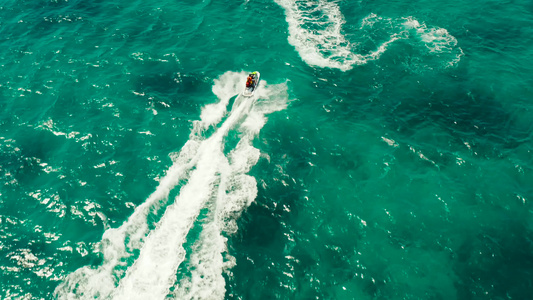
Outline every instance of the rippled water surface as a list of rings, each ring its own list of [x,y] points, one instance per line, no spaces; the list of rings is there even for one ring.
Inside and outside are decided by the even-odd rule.
[[[533,72],[527,63],[533,60],[533,6],[527,1],[478,1],[452,4],[440,1],[304,1],[284,0],[227,2],[205,1],[18,0],[0,4],[0,187],[0,299],[529,299],[533,284],[533,140]],[[240,96],[248,71],[261,71],[261,83],[253,97]]]

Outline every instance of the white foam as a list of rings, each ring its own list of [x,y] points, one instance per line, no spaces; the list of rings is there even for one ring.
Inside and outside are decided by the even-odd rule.
[[[449,60],[446,62],[448,66],[455,66],[460,60],[460,59],[464,54],[463,50],[458,45],[457,39],[444,28],[432,27],[428,26],[424,23],[421,23],[412,17],[401,18],[403,19],[402,26],[409,31],[414,31],[416,36],[423,42],[429,54],[438,55],[442,56],[442,54],[449,54]]]
[[[365,60],[366,61],[375,60],[379,59],[382,54],[386,51],[388,46],[393,42],[401,38],[401,34],[395,34],[391,35],[389,40],[383,43],[374,51],[364,56]]]
[[[255,178],[246,174],[258,162],[260,155],[260,151],[252,146],[252,141],[264,123],[265,114],[286,107],[286,101],[279,101],[280,97],[286,99],[286,88],[279,87],[268,89],[262,89],[264,94],[268,94],[272,96],[268,101],[264,101],[262,105],[254,105],[239,128],[242,134],[241,138],[236,147],[231,151],[226,160],[219,165],[220,181],[216,190],[217,195],[210,207],[210,215],[205,219],[210,219],[204,225],[198,241],[193,246],[194,250],[188,262],[188,270],[192,276],[180,279],[179,285],[172,295],[177,299],[224,299],[225,291],[223,272],[228,272],[236,263],[235,259],[227,252],[226,239],[223,234],[231,234],[237,231],[236,220],[247,207],[253,202],[257,194],[257,184]]]
[[[116,292],[117,279],[121,277],[127,267],[126,261],[131,258],[134,251],[141,249],[141,254],[146,253],[144,243],[145,238],[149,231],[147,217],[151,212],[156,210],[167,202],[169,193],[186,174],[196,165],[197,170],[191,175],[191,179],[194,184],[186,186],[185,195],[202,190],[210,181],[205,179],[204,174],[213,174],[210,162],[217,157],[212,155],[220,147],[222,138],[227,132],[231,126],[226,124],[235,122],[234,118],[228,120],[224,125],[220,134],[214,136],[211,142],[194,139],[189,140],[182,149],[177,157],[173,157],[174,163],[160,183],[156,190],[142,205],[138,206],[128,220],[121,227],[106,230],[98,247],[104,258],[103,264],[97,268],[83,267],[68,275],[55,291],[56,297],[60,299],[105,298]],[[195,124],[193,132],[201,131],[198,127],[205,127],[218,121],[225,112],[227,100],[238,91],[238,84],[244,82],[245,73],[228,72],[215,81],[213,90],[221,100],[215,109],[208,109],[209,114],[217,117],[207,117],[203,116],[202,121]],[[147,248],[155,253],[165,246],[157,243]],[[178,204],[186,208],[189,202],[185,201],[185,204]],[[163,237],[165,232],[161,231],[158,235]],[[197,210],[194,207],[191,211]],[[185,228],[183,232],[188,232]],[[157,240],[162,241],[161,237]]]
[[[173,283],[172,277],[185,256],[185,250],[182,246],[189,231],[202,208],[212,194],[217,175],[219,162],[223,157],[220,147],[221,140],[214,136],[202,144],[199,149],[200,157],[187,185],[182,188],[174,204],[168,208],[156,229],[149,234],[144,245],[141,249],[140,255],[133,265],[127,270],[126,275],[120,282],[118,289],[114,293],[113,299],[164,299]]]
[[[415,33],[428,49],[430,54],[452,53],[453,57],[447,64],[455,65],[463,54],[462,49],[457,46],[457,40],[446,29],[429,27],[411,17],[396,19],[382,17],[372,13],[362,19],[360,29],[362,36],[369,30],[374,30],[375,26],[382,25],[380,29],[385,31],[388,37],[385,41],[378,44],[376,50],[364,54],[356,53],[357,44],[353,44],[344,36],[342,28],[346,21],[340,10],[339,6],[334,2],[329,2],[324,0],[312,1],[288,0],[275,0],[280,6],[284,8],[289,31],[288,42],[296,48],[300,56],[308,65],[326,68],[335,68],[344,71],[352,69],[354,65],[361,65],[373,60],[379,59],[392,43],[400,39],[407,39],[411,36],[410,31],[414,29]]]
[[[126,276],[122,279],[113,299],[160,299],[168,293],[173,281],[173,275],[185,257],[185,250],[182,246],[188,233],[201,210],[214,192],[217,177],[220,172],[220,164],[224,162],[225,158],[223,154],[223,139],[251,104],[251,98],[237,108],[210,138],[202,142],[198,151],[199,159],[187,185],[183,187],[174,204],[168,208],[156,229],[150,233],[138,259],[127,271]]]
[[[215,203],[218,204],[224,197],[228,180],[227,161],[222,152],[222,137],[226,135],[229,129],[249,110],[252,99],[245,99],[210,139],[205,142],[206,148],[201,150],[202,156],[188,184],[181,192],[176,204],[169,209],[163,218],[157,230],[152,233],[146,246],[142,250],[141,255],[133,267],[129,269],[119,288],[117,299],[144,299],[149,296],[157,299],[166,295],[172,283],[172,276],[185,257],[185,250],[182,246],[188,233],[201,210],[212,196],[216,198]],[[182,282],[183,287],[177,289],[177,295],[184,290],[188,292],[180,296],[206,299],[223,297],[225,291],[221,274],[222,262],[221,254],[225,249],[220,227],[221,220],[219,210],[220,205],[215,205],[215,222],[205,226],[199,241],[195,246],[189,264],[196,265],[193,269],[190,281],[186,280]],[[156,252],[163,244],[166,249],[162,252]],[[222,176],[217,187],[215,183],[218,176]],[[239,152],[239,157],[244,156]]]
[[[258,161],[244,159],[259,150],[252,147],[247,149],[238,146],[229,154],[230,160],[220,163],[220,179],[216,192],[216,196],[209,207],[209,214],[198,239],[194,245],[192,253],[188,262],[188,270],[191,276],[180,279],[179,285],[173,294],[176,299],[223,299],[225,294],[225,282],[222,274],[225,269],[233,267],[234,260],[228,259],[226,239],[221,233],[226,231],[226,225],[229,221],[234,225],[234,215],[228,215],[226,209],[228,205],[234,206],[234,211],[241,211],[255,199],[257,192],[256,183],[253,177],[246,175],[251,183],[250,188],[242,192],[242,196],[235,201],[235,197],[231,197],[237,189],[241,187],[238,177],[243,175],[242,172],[246,172]],[[230,162],[234,156],[238,156],[239,160]],[[246,166],[241,165],[243,161]]]
[[[233,96],[235,96],[242,87],[243,78],[246,78],[246,74],[243,70],[242,72],[227,72],[214,81],[215,83],[212,89],[213,93],[218,97],[219,101],[215,103],[206,105],[201,112],[200,121],[194,121],[194,129],[191,133],[191,137],[195,135],[198,136],[205,130],[214,125],[218,124],[226,113],[226,109],[229,101]]]
[[[222,253],[226,248],[226,239],[220,234],[221,230],[216,222],[211,222],[203,225],[199,240],[192,246],[192,253],[188,262],[190,273],[190,277],[185,277],[180,280],[176,289],[172,294],[174,299],[223,299],[225,294],[225,281],[222,273],[222,269],[224,265],[224,259]]]
[[[204,299],[223,298],[225,291],[222,273],[224,266],[221,254],[226,251],[225,239],[221,235],[229,218],[226,213],[226,208],[229,202],[233,216],[240,212],[252,202],[257,193],[255,178],[244,174],[257,162],[260,152],[249,144],[256,133],[245,134],[237,146],[230,154],[230,160],[223,155],[224,138],[230,130],[249,114],[255,98],[246,98],[239,96],[241,101],[235,101],[238,105],[231,111],[229,116],[210,138],[202,142],[198,151],[198,161],[187,185],[183,187],[174,204],[168,208],[156,229],[150,233],[136,262],[127,271],[114,295],[113,299],[162,299],[168,294],[175,280],[176,271],[185,258],[186,251],[183,247],[187,235],[197,219],[201,209],[206,208],[209,202],[213,202],[212,208],[213,221],[204,226],[204,230],[194,247],[189,264],[193,266],[190,279],[181,280],[182,287],[177,288],[175,294],[178,298],[190,297]],[[241,190],[238,198],[230,191]],[[264,81],[262,89],[266,89]]]
[[[406,17],[408,18],[404,18],[403,26],[408,29],[414,29],[417,33],[421,40],[425,43],[427,48],[432,52],[450,52],[457,44],[456,38],[449,34],[447,30],[443,28],[439,28],[429,27],[424,23],[420,24],[419,21],[411,17]]]
[[[202,209],[207,209],[210,216],[205,223],[199,238],[190,251],[191,277],[181,278],[173,294],[179,299],[223,299],[225,291],[223,272],[235,264],[235,260],[227,253],[226,242],[222,232],[231,233],[236,229],[235,220],[246,207],[250,205],[257,195],[256,179],[246,174],[260,157],[259,150],[251,146],[251,142],[266,121],[265,114],[286,108],[286,85],[282,84],[269,87],[263,80],[255,98],[237,97],[234,107],[220,127],[207,140],[201,135],[202,131],[220,121],[226,112],[226,107],[231,96],[241,92],[246,73],[227,72],[214,82],[213,92],[219,97],[219,103],[203,109],[201,120],[194,124],[190,139],[177,156],[171,154],[174,163],[154,193],[142,205],[138,206],[128,220],[118,228],[106,230],[99,245],[105,261],[97,268],[83,267],[68,275],[55,291],[56,299],[87,299],[102,298],[125,299],[164,299],[176,282],[176,271],[187,255],[183,245],[188,234]],[[166,205],[170,191],[183,179],[188,179],[187,183],[182,187],[174,203],[169,205],[154,229],[150,231],[147,217]],[[225,138],[230,130],[241,130],[241,139],[228,156],[224,156]],[[126,263],[134,258],[135,251],[140,254],[132,265]],[[256,105],[257,97],[265,98]]]
[[[287,0],[274,0],[285,9],[286,19],[289,26],[289,35],[288,39],[289,43],[295,47],[301,57],[307,64],[320,67],[338,68],[344,71],[351,69],[354,64],[365,62],[360,55],[352,53],[350,42],[346,40],[344,36],[341,32],[342,26],[345,22],[344,18],[338,6],[334,3],[322,0],[310,2],[309,1]]]
[[[125,265],[124,261],[131,256],[133,251],[139,249],[148,230],[147,216],[153,210],[166,202],[170,191],[179,181],[185,172],[194,162],[195,151],[197,146],[195,142],[189,141],[183,148],[177,161],[173,164],[152,195],[141,205],[137,207],[133,213],[123,225],[118,228],[109,229],[104,232],[102,240],[98,246],[99,250],[103,255],[104,261],[102,265],[95,269],[88,267],[83,267],[68,275],[62,283],[56,288],[55,292],[57,299],[92,299],[96,297],[107,297],[115,290],[116,278],[122,275],[121,267]]]
[[[384,18],[373,13],[369,14],[369,15],[362,19],[360,29],[363,29],[367,27],[373,28],[376,23],[381,22],[385,19]]]
[[[301,57],[307,64],[320,67],[336,68],[345,71],[352,69],[354,65],[360,65],[372,60],[377,60],[386,50],[389,45],[401,37],[396,33],[391,33],[389,39],[378,46],[376,50],[364,55],[358,53],[354,53],[355,46],[346,39],[342,32],[342,26],[346,22],[337,4],[321,0],[315,2],[288,0],[276,0],[277,3],[285,9],[286,17],[289,27],[289,43],[295,47]],[[389,20],[373,14],[371,14],[362,20],[362,24],[360,29],[372,28],[376,23]]]

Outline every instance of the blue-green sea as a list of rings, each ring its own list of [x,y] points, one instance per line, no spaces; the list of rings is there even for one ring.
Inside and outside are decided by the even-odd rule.
[[[448,1],[278,0],[216,1],[212,0],[4,0],[0,4],[0,299],[357,299],[496,299],[533,299],[533,3],[523,0]],[[248,72],[259,71],[262,78],[252,98],[242,96]]]

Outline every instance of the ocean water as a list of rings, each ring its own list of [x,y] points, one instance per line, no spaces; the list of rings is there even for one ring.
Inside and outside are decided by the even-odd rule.
[[[533,5],[531,1],[337,1],[253,0],[241,1],[5,0],[0,5],[0,299],[531,299],[533,287],[533,48]],[[247,72],[261,71],[261,84],[253,98],[241,97]]]

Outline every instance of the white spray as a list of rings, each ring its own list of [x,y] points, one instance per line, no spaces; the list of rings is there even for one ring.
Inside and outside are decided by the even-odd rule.
[[[289,31],[288,42],[293,45],[300,56],[308,65],[326,68],[335,68],[344,71],[352,69],[354,65],[365,64],[370,61],[379,59],[392,43],[398,40],[412,38],[419,39],[428,50],[428,54],[433,55],[453,52],[452,60],[446,66],[456,65],[463,53],[461,49],[457,47],[457,40],[448,33],[446,29],[429,27],[420,23],[412,17],[394,19],[381,17],[372,13],[363,19],[359,30],[363,32],[379,23],[384,27],[387,35],[384,41],[376,45],[376,49],[366,54],[357,53],[357,45],[350,42],[343,33],[343,25],[347,22],[335,1],[320,0],[314,1],[290,0],[274,0],[277,4],[284,8]]]
[[[236,230],[235,219],[255,199],[257,192],[255,179],[246,174],[259,158],[259,150],[251,146],[252,141],[266,121],[265,114],[286,108],[287,93],[285,84],[267,86],[263,81],[254,98],[246,98],[239,96],[228,116],[208,139],[201,134],[209,128],[217,125],[227,113],[226,108],[231,97],[241,91],[245,73],[227,72],[215,81],[213,91],[220,101],[203,108],[200,121],[195,121],[190,139],[181,150],[178,157],[156,190],[132,215],[120,228],[106,230],[99,248],[104,256],[104,263],[97,268],[84,267],[68,275],[64,282],[58,286],[55,293],[58,299],[164,299],[169,296],[181,299],[223,299],[225,291],[225,283],[222,274],[224,270],[232,267],[235,262],[227,252],[224,232],[230,233]],[[173,204],[169,205],[154,230],[149,231],[147,217],[151,210],[167,204],[169,192],[183,179],[189,179],[180,191]],[[183,248],[187,236],[203,210],[208,210],[199,238],[190,250]],[[240,131],[240,139],[235,149],[231,150],[227,158],[223,153],[227,135],[232,130]],[[189,252],[191,277],[177,278],[175,274]],[[129,266],[124,262],[135,258],[134,264]],[[134,257],[133,252],[139,252],[138,259]]]

